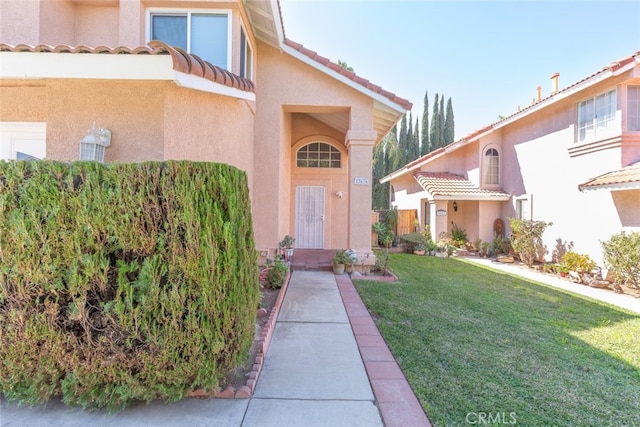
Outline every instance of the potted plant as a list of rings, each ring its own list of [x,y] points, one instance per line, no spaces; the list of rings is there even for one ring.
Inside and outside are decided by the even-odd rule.
[[[288,260],[292,257],[294,252],[294,248],[295,238],[289,235],[285,235],[285,236],[281,242],[279,243],[279,247],[283,254],[286,260]]]
[[[426,248],[424,244],[421,243],[416,245],[413,251],[413,254],[420,255],[425,255],[426,251]]]
[[[333,258],[333,271],[335,275],[344,274],[345,268],[347,264],[351,264],[352,260],[346,250],[341,249],[337,250]]]

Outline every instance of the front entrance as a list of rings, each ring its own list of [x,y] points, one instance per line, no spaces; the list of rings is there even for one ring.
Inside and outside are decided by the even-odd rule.
[[[296,247],[310,249],[322,249],[324,246],[324,225],[325,203],[325,188],[321,186],[297,186],[295,203],[296,209]]]

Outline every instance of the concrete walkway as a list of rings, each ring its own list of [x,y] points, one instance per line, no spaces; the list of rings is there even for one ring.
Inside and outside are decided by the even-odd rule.
[[[638,313],[640,313],[640,299],[630,295],[616,293],[610,290],[594,288],[587,286],[571,282],[571,281],[518,266],[512,264],[497,262],[491,259],[475,257],[461,257],[462,259],[515,275],[539,282],[567,291],[597,300]]]
[[[7,426],[195,426],[263,427],[278,426],[338,426],[368,427],[383,426],[429,426],[429,422],[347,275],[337,276],[325,271],[295,271],[292,275],[258,382],[251,399],[200,399],[188,398],[174,404],[157,402],[137,404],[113,416],[101,411],[89,412],[66,407],[58,400],[51,401],[46,407],[28,408],[0,402],[0,426]]]

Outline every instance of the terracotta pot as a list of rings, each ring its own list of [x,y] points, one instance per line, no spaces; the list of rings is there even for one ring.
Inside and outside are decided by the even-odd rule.
[[[333,273],[337,275],[339,275],[344,274],[345,268],[345,264],[333,264]]]

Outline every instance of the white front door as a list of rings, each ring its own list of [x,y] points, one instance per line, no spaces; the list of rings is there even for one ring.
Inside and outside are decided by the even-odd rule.
[[[300,248],[319,249],[324,248],[324,229],[325,189],[321,186],[297,186],[296,191],[296,247]]]

